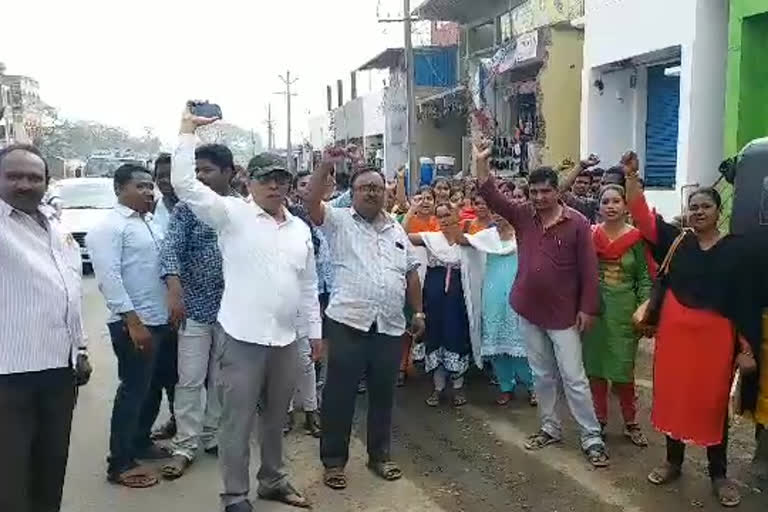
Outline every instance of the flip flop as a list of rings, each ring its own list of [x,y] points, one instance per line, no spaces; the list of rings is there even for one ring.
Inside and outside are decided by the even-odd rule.
[[[326,468],[324,474],[323,481],[326,486],[332,489],[337,490],[341,490],[347,488],[347,480],[343,468]]]
[[[453,406],[457,408],[463,406],[467,404],[467,400],[466,397],[463,392],[459,391],[460,392],[456,392],[453,398]]]
[[[629,424],[625,426],[624,434],[635,446],[642,447],[648,447],[648,439],[642,431],[641,427],[637,424]]]
[[[153,475],[149,469],[138,466],[137,467],[127,470],[121,473],[113,473],[107,475],[107,480],[111,483],[129,488],[137,489],[153,487],[159,483],[159,480]]]
[[[495,405],[504,406],[509,404],[509,403],[512,399],[512,394],[508,392],[501,392],[495,402],[497,404]]]
[[[526,450],[533,451],[537,451],[542,449],[549,445],[558,443],[561,441],[553,437],[544,431],[540,431],[530,436],[529,437],[524,446]]]
[[[165,464],[161,468],[161,473],[164,478],[170,480],[174,480],[180,478],[185,472],[187,468],[191,465],[191,461],[186,457],[182,455],[175,455],[172,460]]]
[[[713,491],[721,506],[728,508],[737,507],[741,502],[741,497],[740,493],[732,481],[725,478],[718,478],[712,481]]]
[[[381,462],[375,462],[369,461],[367,467],[375,474],[385,480],[390,481],[394,481],[399,480],[402,476],[402,472],[398,465],[391,461]]]

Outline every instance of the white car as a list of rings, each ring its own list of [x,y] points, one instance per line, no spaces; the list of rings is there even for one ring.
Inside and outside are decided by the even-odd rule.
[[[90,229],[99,223],[116,204],[117,200],[112,179],[91,177],[92,178],[72,178],[59,180],[50,188],[48,202],[59,212],[61,225],[63,229],[71,234],[80,246],[83,264],[90,266],[91,260],[85,245],[85,238]]]

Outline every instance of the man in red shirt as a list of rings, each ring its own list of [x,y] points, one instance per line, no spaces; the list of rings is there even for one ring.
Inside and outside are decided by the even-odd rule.
[[[536,450],[561,441],[562,429],[557,410],[559,396],[558,383],[562,382],[567,402],[573,416],[580,427],[582,448],[590,462],[597,467],[608,466],[608,458],[601,435],[601,429],[594,412],[592,398],[582,359],[581,333],[589,329],[599,311],[598,278],[598,261],[592,241],[590,225],[585,217],[560,201],[558,189],[558,175],[552,168],[544,167],[534,170],[529,177],[530,202],[513,203],[502,194],[489,170],[490,147],[476,148],[476,171],[481,186],[480,191],[490,209],[506,218],[515,228],[519,250],[519,268],[510,298],[511,307],[520,315],[525,335],[529,361],[533,372],[541,422],[541,430],[530,437],[525,447],[530,450]]]

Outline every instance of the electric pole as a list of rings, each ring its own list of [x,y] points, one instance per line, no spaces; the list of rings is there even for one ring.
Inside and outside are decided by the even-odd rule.
[[[406,134],[407,146],[407,163],[409,168],[411,193],[415,193],[418,188],[420,180],[420,171],[416,151],[415,137],[416,121],[416,106],[414,86],[414,56],[412,40],[412,22],[410,0],[404,0],[403,15],[402,19],[378,19],[379,23],[395,23],[404,22],[404,43],[405,71],[407,126]]]
[[[420,172],[416,152],[415,137],[416,115],[416,105],[414,89],[414,55],[412,43],[412,32],[410,0],[404,0],[404,11],[403,15],[404,21],[405,55],[406,90],[407,112],[407,130],[408,160],[410,172],[410,184],[411,192],[415,193],[419,186],[420,182]]]
[[[275,124],[272,118],[271,109],[271,104],[268,104],[267,116],[267,120],[265,122],[267,129],[268,140],[267,143],[268,150],[269,152],[273,151],[274,147],[274,126]]]
[[[285,92],[274,93],[286,96],[287,126],[286,153],[287,167],[288,172],[293,172],[293,165],[291,137],[291,97],[296,95],[295,93],[291,93],[291,85],[295,83],[298,79],[297,78],[291,79],[290,72],[288,69],[284,78],[281,74],[279,77],[285,86]]]

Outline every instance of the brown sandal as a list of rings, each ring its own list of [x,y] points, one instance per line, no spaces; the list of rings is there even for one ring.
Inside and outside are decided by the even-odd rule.
[[[508,405],[511,400],[512,400],[513,396],[511,393],[507,392],[501,392],[495,401],[496,405],[500,406],[504,406]]]
[[[323,481],[326,486],[332,489],[337,490],[341,490],[347,488],[347,481],[345,473],[343,468],[326,468],[324,474]]]
[[[153,475],[149,469],[139,466],[120,473],[114,474],[108,474],[107,479],[110,483],[136,489],[153,487],[159,483],[158,479]]]
[[[680,478],[682,472],[680,467],[665,463],[665,464],[654,469],[648,476],[648,481],[655,485],[666,485]]]
[[[627,424],[625,427],[624,434],[635,446],[642,447],[648,447],[648,440],[644,433],[639,425],[635,423],[636,424]]]

